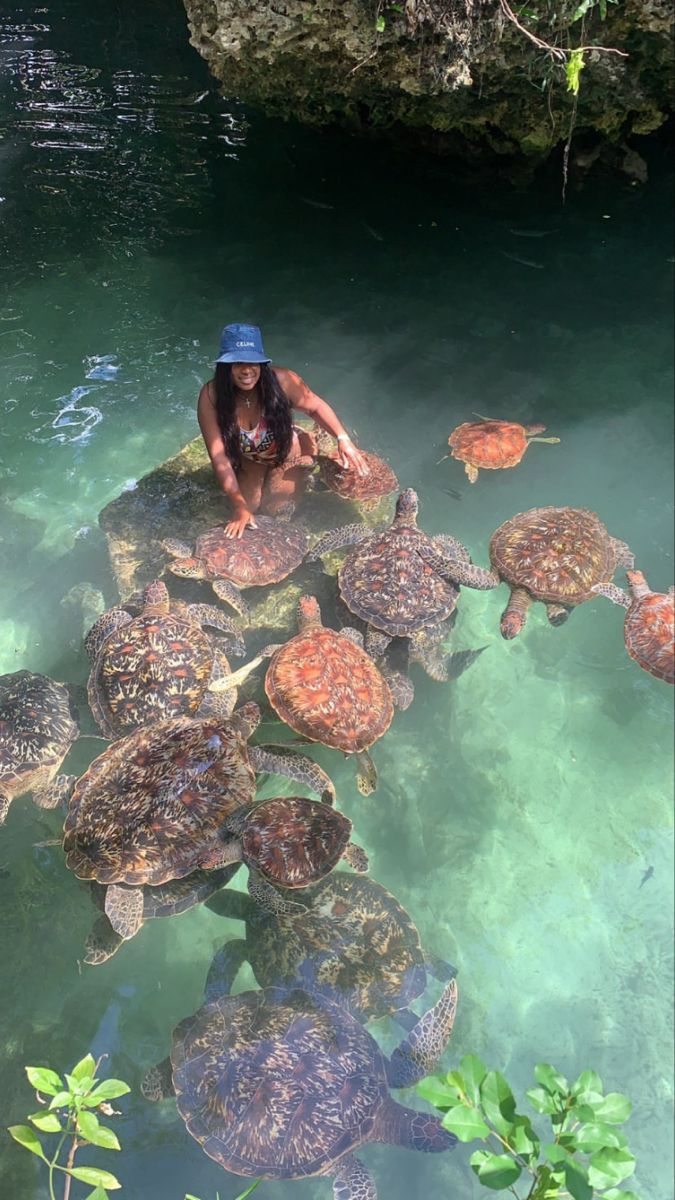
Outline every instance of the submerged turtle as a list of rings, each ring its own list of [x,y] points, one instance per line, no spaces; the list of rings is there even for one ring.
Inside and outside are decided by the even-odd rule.
[[[507,640],[514,638],[524,626],[529,608],[534,600],[545,603],[549,622],[556,627],[566,621],[573,607],[593,598],[595,586],[611,581],[617,565],[633,567],[633,556],[627,544],[611,536],[597,515],[586,509],[548,506],[518,514],[500,526],[491,538],[489,550],[494,570],[511,588],[509,603],[501,618],[500,626],[502,635]]]
[[[308,986],[346,1005],[361,1021],[393,1014],[407,1027],[417,1019],[408,1006],[426,990],[428,972],[445,983],[455,975],[454,967],[422,950],[419,934],[409,915],[390,892],[372,878],[336,871],[301,895],[306,907],[290,915],[268,916],[239,891],[224,890],[207,901],[207,907],[222,916],[246,922],[246,938],[228,941],[214,957],[206,983],[205,1000],[230,992],[242,963],[248,961],[260,986],[280,986]]]
[[[437,1116],[403,1107],[392,1099],[388,1088],[409,1087],[434,1068],[450,1036],[457,1003],[457,986],[452,980],[435,1006],[420,1019],[388,1060],[372,1036],[344,1007],[308,991],[272,988],[217,998],[178,1025],[174,1031],[171,1058],[145,1076],[141,1090],[152,1100],[173,1094],[188,1131],[224,1169],[240,1175],[268,1179],[291,1179],[328,1175],[334,1178],[333,1193],[336,1200],[376,1200],[377,1194],[371,1175],[352,1153],[362,1144],[375,1140],[429,1153],[452,1149],[457,1141]]]
[[[454,430],[448,439],[452,457],[465,463],[465,472],[471,484],[477,481],[479,469],[490,470],[510,468],[518,464],[532,441],[556,444],[561,440],[557,437],[538,437],[547,427],[542,424],[523,425],[515,422],[482,418],[478,421],[463,423]]]
[[[360,449],[360,453],[368,468],[367,473],[362,475],[350,468],[343,466],[335,449],[332,436],[315,426],[315,440],[318,450],[319,479],[323,485],[342,498],[354,502],[363,512],[372,511],[384,497],[391,495],[400,489],[397,477],[387,462],[377,454]]]
[[[356,870],[364,873],[368,868],[368,857],[361,848],[350,842],[352,822],[331,806],[300,797],[277,797],[258,802],[229,816],[224,822],[223,831],[232,835],[229,840],[214,845],[210,857],[204,860],[207,866],[217,866],[243,861],[249,869],[248,890],[252,898],[270,913],[285,913],[298,910],[301,906],[281,896],[275,888],[290,889],[305,888],[325,877],[342,857]]]
[[[309,542],[306,530],[299,524],[255,514],[256,527],[248,526],[240,539],[227,537],[223,526],[215,527],[198,536],[193,549],[173,539],[165,540],[162,545],[173,558],[167,567],[176,576],[209,579],[217,596],[228,603],[244,616],[248,617],[248,607],[239,590],[280,582],[293,572],[304,559]]]
[[[675,589],[672,585],[667,593],[652,592],[643,573],[636,570],[628,570],[627,577],[630,589],[629,594],[610,582],[594,585],[593,590],[627,609],[624,625],[624,638],[628,653],[645,671],[670,684],[675,683]]]
[[[57,775],[59,766],[79,733],[77,718],[67,686],[41,674],[23,670],[0,676],[0,825],[5,821],[11,800],[30,791],[36,804],[44,808],[55,808],[67,794],[76,777],[68,775]]]
[[[140,614],[134,617],[123,606],[106,611],[94,624],[84,642],[92,663],[88,684],[89,703],[98,725],[107,737],[116,738],[152,721],[173,716],[229,715],[233,707],[234,691],[214,693],[209,691],[210,683],[229,674],[229,664],[224,654],[202,631],[203,624],[225,631],[231,637],[235,653],[243,652],[243,641],[233,622],[212,605],[190,605],[170,600],[166,585],[156,579],[144,589]]]
[[[217,870],[197,870],[182,878],[171,880],[164,884],[153,887],[145,886],[141,889],[143,894],[142,924],[151,919],[178,915],[206,901],[228,884],[238,869],[239,863]],[[90,965],[100,965],[112,957],[124,940],[114,929],[104,910],[94,923],[85,943],[84,962]],[[98,908],[105,910],[106,887],[94,882],[91,886],[92,898]]]
[[[124,939],[134,936],[143,920],[143,885],[156,886],[186,876],[200,866],[218,867],[233,859],[218,863],[216,851],[223,846],[219,834],[224,823],[238,808],[251,806],[255,791],[255,769],[275,771],[313,787],[331,802],[335,791],[325,772],[305,756],[271,751],[263,746],[247,748],[246,741],[260,720],[258,705],[249,702],[229,719],[172,718],[159,721],[112,743],[90,766],[74,787],[64,828],[64,848],[67,864],[78,877],[108,885],[104,909],[115,931]]]
[[[405,489],[399,496],[393,521],[386,529],[375,532],[363,525],[349,525],[328,533],[315,544],[308,557],[311,561],[340,546],[355,545],[339,568],[338,579],[341,595],[350,611],[367,623],[366,649],[380,655],[394,636],[409,637],[424,627],[436,625],[450,616],[456,606],[460,585],[489,590],[500,582],[497,575],[471,564],[468,552],[462,544],[449,535],[428,536],[417,525],[418,497],[414,489]]]

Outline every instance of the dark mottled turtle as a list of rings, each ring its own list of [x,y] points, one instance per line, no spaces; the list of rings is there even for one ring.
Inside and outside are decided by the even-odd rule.
[[[518,514],[500,526],[491,538],[489,550],[494,570],[511,588],[509,603],[501,618],[500,626],[503,638],[514,639],[524,626],[529,608],[534,600],[545,603],[549,622],[556,627],[566,621],[572,608],[592,598],[596,585],[610,582],[618,564],[633,567],[633,556],[627,544],[611,536],[596,514],[586,509],[548,506]]]
[[[293,1179],[332,1175],[334,1200],[378,1200],[374,1180],[352,1152],[368,1141],[385,1142],[428,1153],[452,1149],[457,1141],[436,1116],[401,1106],[390,1095],[389,1088],[408,1087],[434,1069],[450,1037],[457,1003],[457,984],[450,982],[436,1005],[420,1018],[401,1045],[387,1059],[372,1036],[345,1008],[309,991],[272,988],[216,999],[179,1024],[174,1032],[171,1059],[147,1074],[141,1088],[150,1100],[173,1094],[188,1131],[220,1166],[239,1175],[269,1179]]]
[[[229,719],[166,718],[114,742],[90,765],[73,790],[64,829],[64,849],[68,866],[80,877],[108,885],[104,909],[116,932],[124,939],[134,936],[143,920],[143,885],[158,885],[186,876],[200,866],[219,867],[227,864],[217,860],[222,825],[238,808],[251,806],[255,790],[255,770],[272,770],[310,785],[331,801],[334,793],[330,780],[318,765],[301,755],[269,751],[265,746],[247,747],[246,740],[260,720],[258,705],[249,702]]]
[[[546,426],[542,424],[523,425],[515,422],[482,418],[478,422],[463,423],[452,432],[448,440],[452,457],[465,463],[465,472],[471,484],[477,480],[479,469],[490,470],[510,468],[519,464],[531,441],[557,444],[561,440],[556,437],[543,438],[537,435],[545,432]]]
[[[223,526],[213,528],[198,536],[194,549],[172,539],[163,542],[164,548],[175,559],[167,565],[176,576],[209,579],[217,596],[228,603],[244,616],[248,617],[248,608],[239,590],[280,582],[294,571],[304,559],[308,545],[308,534],[300,524],[255,514],[256,528],[248,526],[240,539],[227,537]]]
[[[140,615],[134,616],[122,606],[107,611],[94,623],[85,640],[85,647],[92,663],[88,684],[89,703],[98,725],[107,737],[116,738],[152,721],[173,716],[230,715],[235,692],[209,692],[210,683],[229,674],[230,668],[224,653],[203,633],[202,624],[226,631],[235,653],[243,652],[243,641],[233,622],[212,605],[190,605],[171,601],[165,585],[156,579],[144,589]]]
[[[642,572],[629,569],[627,576],[630,589],[629,594],[610,583],[596,585],[591,589],[627,609],[624,625],[624,638],[628,653],[645,671],[670,684],[675,683],[675,588],[671,586],[668,593],[652,592]]]
[[[23,670],[0,676],[0,825],[5,821],[11,800],[30,791],[36,804],[44,808],[54,808],[66,796],[76,777],[67,775],[57,775],[58,768],[78,734],[77,717],[66,685],[41,674]]]
[[[483,589],[497,587],[498,576],[471,564],[467,550],[450,535],[427,536],[417,525],[418,499],[414,489],[406,489],[399,495],[394,519],[390,527],[374,532],[363,525],[349,525],[328,533],[312,549],[308,557],[312,561],[329,551],[347,545],[355,545],[339,568],[338,579],[341,595],[350,611],[367,623],[366,649],[380,655],[394,636],[410,637],[423,628],[436,625],[450,616],[456,606],[460,585]]]
[[[162,885],[142,887],[143,903],[141,924],[153,919],[178,915],[208,900],[227,885],[239,868],[239,863],[217,870],[197,870],[182,878],[171,880]],[[94,882],[91,886],[92,898],[97,907],[104,910],[95,922],[86,940],[84,962],[90,965],[100,965],[112,957],[124,940],[115,930],[105,912],[105,901],[107,888]]]
[[[374,507],[383,497],[394,494],[399,488],[398,479],[387,462],[372,452],[361,450],[360,452],[368,468],[368,473],[362,476],[354,470],[343,467],[336,453],[320,454],[318,458],[320,480],[332,491],[344,499],[357,503],[365,512]]]
[[[365,872],[368,868],[368,860],[364,850],[349,841],[353,825],[347,817],[328,805],[305,798],[288,796],[266,799],[235,813],[225,819],[223,830],[231,835],[230,840],[214,844],[210,857],[203,861],[210,867],[243,861],[249,869],[248,888],[251,897],[270,913],[285,913],[298,910],[301,906],[279,894],[276,888],[289,889],[306,888],[324,878],[343,857],[356,871]]]
[[[213,959],[205,990],[205,1001],[230,992],[242,963],[248,960],[260,986],[308,986],[344,1004],[362,1021],[393,1014],[408,1027],[417,1019],[408,1006],[425,991],[428,972],[445,982],[455,975],[454,967],[422,951],[418,932],[407,912],[383,886],[371,878],[336,871],[301,895],[305,907],[290,915],[269,916],[240,892],[227,889],[207,901],[207,907],[222,916],[246,922],[246,938],[228,941]]]

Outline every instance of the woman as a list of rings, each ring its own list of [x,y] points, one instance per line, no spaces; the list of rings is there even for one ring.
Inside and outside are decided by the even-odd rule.
[[[254,515],[262,505],[269,514],[278,513],[287,507],[302,488],[315,453],[314,440],[309,432],[292,426],[292,408],[312,416],[319,426],[336,438],[340,461],[344,467],[366,475],[367,465],[331,407],[310,389],[294,371],[274,366],[264,352],[259,327],[233,323],[223,329],[214,378],[201,387],[198,403],[199,425],[219,484],[234,506],[234,517],[226,526],[226,536],[240,538],[248,525],[256,527]]]

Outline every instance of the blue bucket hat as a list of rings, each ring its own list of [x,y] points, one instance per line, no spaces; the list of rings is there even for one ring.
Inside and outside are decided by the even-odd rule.
[[[235,323],[224,327],[221,334],[220,345],[220,354],[216,361],[218,363],[233,363],[237,362],[258,363],[268,363],[272,360],[266,355],[263,348],[261,332],[258,327],[246,324]]]

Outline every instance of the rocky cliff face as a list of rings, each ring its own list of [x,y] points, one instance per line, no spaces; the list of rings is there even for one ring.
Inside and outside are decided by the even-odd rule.
[[[271,113],[318,125],[334,123],[364,131],[411,130],[420,142],[439,151],[484,158],[487,153],[539,162],[568,135],[574,97],[567,91],[564,64],[536,46],[511,20],[501,0],[346,0],[186,0],[192,41],[226,91]],[[623,0],[590,6],[587,16],[570,27],[569,19],[577,5],[573,0],[533,0],[527,11],[539,10],[539,18],[521,15],[522,22],[542,40],[561,46],[598,44],[623,50],[629,57],[590,50],[586,55],[575,117],[576,141],[591,154],[604,143],[628,147],[626,139],[655,130],[665,122],[672,102],[672,8],[669,0]]]

